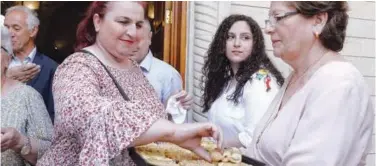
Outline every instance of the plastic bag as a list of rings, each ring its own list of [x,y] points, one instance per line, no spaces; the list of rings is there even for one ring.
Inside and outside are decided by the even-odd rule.
[[[182,91],[170,97],[168,100],[166,108],[166,111],[171,114],[171,115],[173,122],[177,124],[181,124],[185,122],[187,115],[187,110],[182,107],[182,105],[178,99],[184,95],[184,92]]]

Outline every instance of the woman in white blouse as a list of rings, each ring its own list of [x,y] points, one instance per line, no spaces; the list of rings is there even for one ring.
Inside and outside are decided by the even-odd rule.
[[[374,109],[367,86],[361,74],[352,64],[348,62],[338,53],[343,47],[348,17],[347,13],[348,5],[346,1],[317,1],[285,2],[271,2],[269,14],[265,30],[272,40],[274,55],[281,58],[295,70],[287,79],[266,113],[255,130],[254,138],[251,146],[248,150],[250,156],[260,160],[271,166],[354,166],[365,165],[366,156],[371,147],[371,142],[374,119]]]
[[[217,31],[208,51],[208,57],[205,63],[203,70],[205,76],[204,99],[204,112],[209,112],[208,119],[222,128],[224,137],[223,147],[248,147],[251,142],[254,128],[265,112],[271,101],[278,91],[284,80],[280,72],[274,66],[266,55],[264,41],[262,32],[259,26],[252,18],[242,15],[232,15],[223,20]]]

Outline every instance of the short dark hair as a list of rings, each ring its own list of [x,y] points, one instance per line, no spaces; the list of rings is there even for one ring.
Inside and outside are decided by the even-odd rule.
[[[292,6],[301,14],[306,17],[312,17],[317,14],[326,12],[328,15],[328,19],[323,29],[321,34],[319,35],[319,39],[326,48],[337,52],[342,50],[346,34],[346,29],[348,22],[348,13],[347,15],[348,7],[348,3],[345,1],[297,1],[293,2],[290,2],[291,6]]]

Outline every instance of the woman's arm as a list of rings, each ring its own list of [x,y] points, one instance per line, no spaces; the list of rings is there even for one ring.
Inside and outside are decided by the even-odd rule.
[[[26,161],[32,165],[35,165],[37,161],[38,157],[38,153],[40,146],[38,140],[31,138],[30,139],[30,152],[26,155],[22,155],[21,152],[23,146],[25,146],[28,140],[28,137],[22,134],[17,131],[19,135],[19,141],[16,142],[18,142],[17,145],[12,148],[15,152],[19,153]]]
[[[167,120],[163,119],[160,119],[153,123],[150,128],[133,141],[129,146],[131,147],[135,146],[144,145],[152,142],[159,141],[166,141],[174,135],[174,133],[176,130],[177,125],[176,125],[172,123]]]
[[[209,154],[200,146],[201,138],[204,137],[212,137],[217,140],[219,149],[222,147],[222,134],[219,128],[217,128],[214,124],[208,123],[181,124],[175,124],[167,120],[163,119],[159,119],[146,131],[139,137],[132,142],[130,146],[135,146],[147,144],[153,142],[160,141],[165,142],[169,142],[173,143],[190,150],[207,160],[210,161]]]
[[[51,143],[53,131],[53,125],[43,100],[42,96],[35,90],[30,88],[28,93],[29,95],[27,103],[27,109],[28,107],[27,116],[27,136],[22,136],[21,142],[26,143],[28,137],[30,138],[31,150],[29,154],[22,156],[24,159],[33,164],[36,164],[36,160],[40,158],[49,147]]]

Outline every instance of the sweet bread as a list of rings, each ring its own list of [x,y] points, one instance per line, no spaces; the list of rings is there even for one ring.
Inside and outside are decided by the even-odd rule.
[[[235,148],[229,148],[231,149],[227,149],[227,150],[230,155],[228,157],[229,161],[233,163],[240,163],[242,159],[241,151],[239,149]]]
[[[178,164],[173,160],[163,160],[150,158],[150,159],[147,160],[149,164],[157,166],[179,166],[179,164]]]
[[[204,161],[206,160],[184,160],[178,163],[180,164],[178,165],[183,166],[217,166],[213,163],[211,163]]]
[[[215,151],[213,150],[217,149],[217,145],[215,141],[215,140],[210,139],[210,138],[205,137],[203,138],[202,138],[200,146],[201,146],[205,149],[210,152],[211,151]]]
[[[211,153],[210,151],[211,158],[213,162],[217,162],[222,160],[223,158],[223,156],[220,152],[216,151],[212,151]]]
[[[246,165],[241,163],[242,156],[240,150],[236,148],[231,148],[225,149],[223,155],[217,150],[217,146],[215,142],[209,139],[202,139],[201,146],[208,151],[212,159],[213,163],[210,163],[202,159],[191,151],[170,143],[152,143],[147,145],[139,146],[135,148],[138,153],[149,163],[158,166],[179,166],[177,165],[184,166],[241,166]]]

